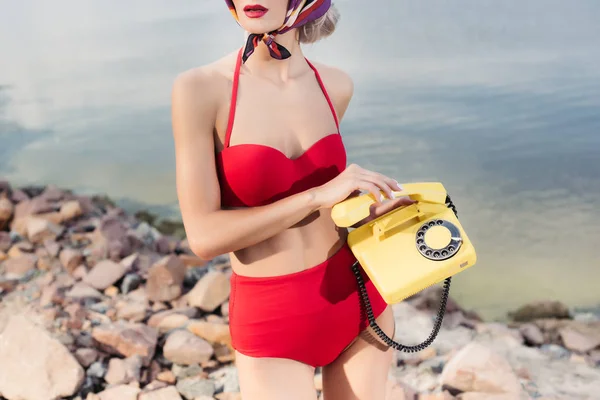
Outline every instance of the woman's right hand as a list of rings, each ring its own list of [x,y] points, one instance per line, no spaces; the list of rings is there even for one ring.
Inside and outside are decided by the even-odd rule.
[[[384,199],[379,192],[383,191],[388,199],[394,199],[392,191],[401,191],[402,187],[393,179],[379,173],[365,169],[355,164],[350,164],[345,170],[336,177],[325,184],[312,189],[315,196],[314,199],[319,209],[324,208],[330,208],[354,194],[358,191],[366,191],[371,193],[376,200],[377,203],[381,203]]]

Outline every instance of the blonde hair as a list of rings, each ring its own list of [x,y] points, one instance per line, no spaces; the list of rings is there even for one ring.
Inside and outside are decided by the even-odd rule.
[[[307,23],[299,28],[299,39],[300,43],[314,43],[331,35],[335,31],[336,25],[340,17],[340,14],[337,8],[332,4],[326,13],[321,17],[313,21]]]

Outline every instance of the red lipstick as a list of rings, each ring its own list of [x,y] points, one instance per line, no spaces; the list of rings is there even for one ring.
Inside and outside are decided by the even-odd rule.
[[[247,17],[252,18],[259,18],[265,15],[268,11],[268,9],[260,5],[255,4],[253,5],[249,5],[245,6],[243,10]]]

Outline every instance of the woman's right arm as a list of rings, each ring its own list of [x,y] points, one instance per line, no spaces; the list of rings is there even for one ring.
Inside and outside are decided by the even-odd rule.
[[[243,209],[221,210],[220,188],[216,171],[213,133],[218,107],[219,89],[209,72],[198,70],[183,73],[176,78],[172,92],[172,122],[176,164],[176,182],[178,199],[186,234],[191,250],[201,259],[211,259],[219,255],[248,247],[271,237],[303,220],[307,216],[320,209],[329,207],[347,197],[356,190],[365,190],[379,194],[379,187],[389,194],[394,180],[353,165],[326,184],[285,198],[268,205]]]

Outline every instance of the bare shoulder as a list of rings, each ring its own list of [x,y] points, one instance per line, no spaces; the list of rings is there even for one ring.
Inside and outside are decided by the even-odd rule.
[[[350,102],[354,92],[354,83],[350,75],[346,72],[339,68],[316,62],[312,62],[319,73],[335,107],[340,119],[342,118]]]
[[[208,64],[189,69],[178,74],[173,81],[172,90],[172,107],[189,107],[187,106],[202,107],[202,110],[210,109],[216,112],[216,108],[230,83],[233,71],[235,60],[235,54],[231,53],[221,58]]]

